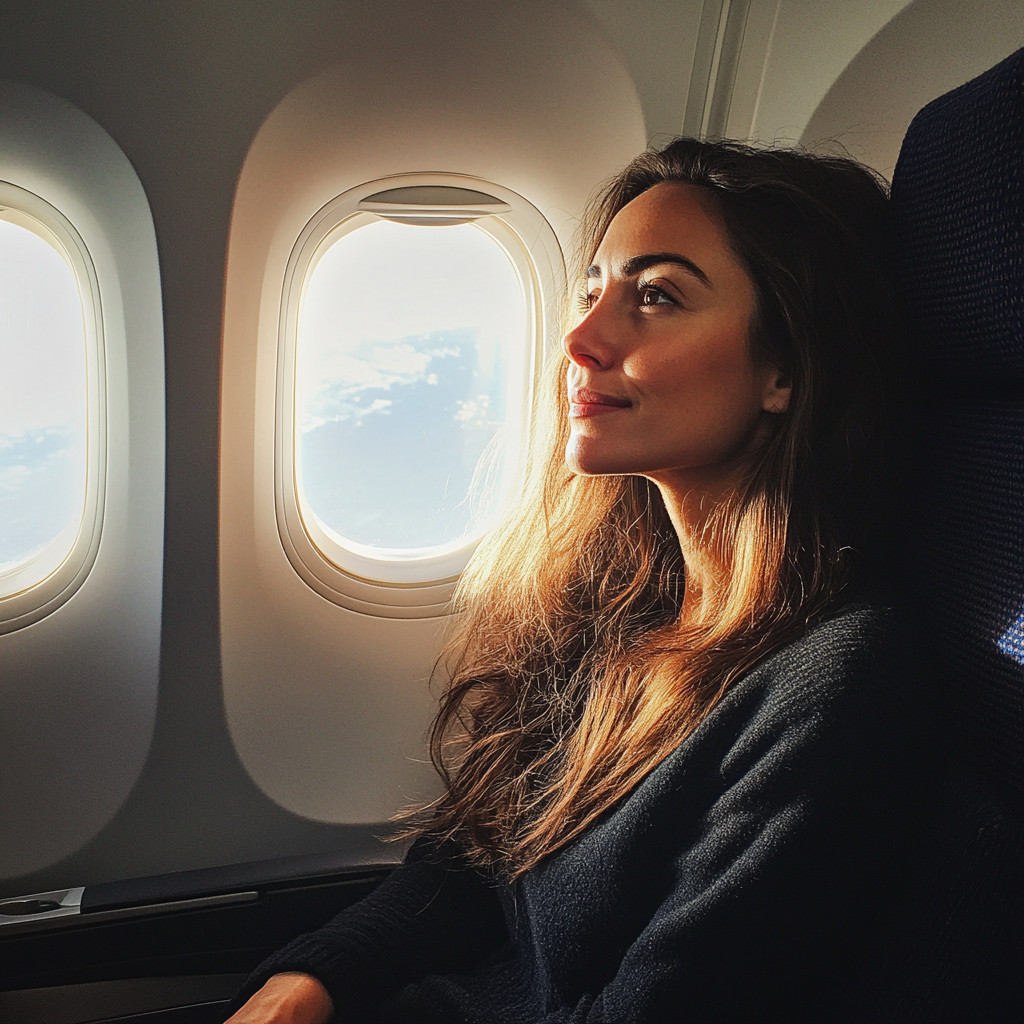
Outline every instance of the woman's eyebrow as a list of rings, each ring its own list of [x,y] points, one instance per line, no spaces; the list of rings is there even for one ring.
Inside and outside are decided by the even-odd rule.
[[[671,264],[679,266],[695,277],[708,288],[712,287],[709,277],[700,267],[691,260],[680,254],[668,252],[661,252],[635,256],[625,261],[621,269],[623,276],[632,277],[653,266],[664,264]]]
[[[625,277],[632,277],[653,266],[667,263],[679,266],[695,277],[707,287],[712,288],[710,280],[705,272],[691,260],[680,254],[668,252],[661,252],[634,256],[625,261],[621,268],[621,274]],[[599,264],[592,264],[585,270],[585,278],[589,280],[602,277],[603,272]]]

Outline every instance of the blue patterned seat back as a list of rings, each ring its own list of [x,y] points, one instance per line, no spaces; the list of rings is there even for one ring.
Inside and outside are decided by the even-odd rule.
[[[917,562],[920,570],[919,606],[944,689],[943,701],[969,761],[1024,796],[1024,53],[1022,49],[980,77],[924,107],[908,130],[893,181],[892,196],[896,261],[918,365],[928,391],[927,474],[915,516]]]

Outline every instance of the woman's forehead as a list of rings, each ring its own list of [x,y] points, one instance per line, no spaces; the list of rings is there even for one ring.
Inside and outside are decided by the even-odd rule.
[[[700,262],[699,255],[705,262],[737,264],[726,229],[713,197],[699,187],[679,182],[664,182],[654,186],[627,204],[616,214],[603,237],[592,262],[604,271],[617,269],[633,257],[649,252],[672,252],[687,256]]]

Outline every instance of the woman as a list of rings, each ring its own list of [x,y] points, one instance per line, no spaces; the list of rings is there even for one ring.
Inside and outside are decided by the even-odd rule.
[[[448,786],[401,868],[366,900],[271,957],[247,982],[235,1024],[269,1021],[499,1021],[834,1020],[897,885],[898,851],[907,846],[919,761],[908,665],[889,614],[876,599],[880,544],[869,528],[891,462],[898,336],[885,259],[886,196],[882,184],[852,161],[681,139],[630,164],[593,204],[583,226],[579,305],[547,383],[546,420],[535,433],[523,499],[481,547],[459,585],[459,620],[447,651],[450,682],[433,729],[433,756]]]

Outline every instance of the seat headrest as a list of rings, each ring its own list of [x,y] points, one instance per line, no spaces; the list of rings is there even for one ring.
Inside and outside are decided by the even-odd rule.
[[[982,75],[927,105],[914,119],[905,138],[892,184],[893,238],[900,285],[906,305],[909,327],[927,364],[923,369],[960,384],[1004,386],[1024,383],[1024,52],[1023,48]]]

